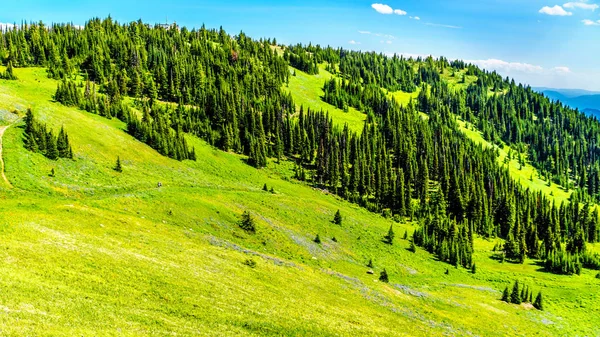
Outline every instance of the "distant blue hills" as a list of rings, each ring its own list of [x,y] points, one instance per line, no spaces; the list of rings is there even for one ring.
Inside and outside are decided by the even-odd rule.
[[[570,107],[575,109],[575,107],[589,116],[594,116],[600,120],[600,92],[577,89],[559,89],[538,87],[532,89],[538,92],[542,93],[551,100],[557,100]]]

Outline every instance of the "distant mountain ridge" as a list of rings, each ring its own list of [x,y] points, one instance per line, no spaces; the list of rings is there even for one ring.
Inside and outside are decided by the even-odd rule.
[[[544,94],[547,97],[552,100],[557,100],[572,108],[576,108],[585,113],[586,115],[593,116],[600,118],[600,92],[577,89],[557,89],[540,87],[538,88],[533,88],[534,90]]]

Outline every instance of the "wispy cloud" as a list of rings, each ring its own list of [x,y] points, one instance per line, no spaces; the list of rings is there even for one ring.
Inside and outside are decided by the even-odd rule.
[[[348,43],[352,45],[360,45],[361,43],[354,40],[350,40]]]
[[[386,39],[396,39],[396,36],[388,34],[379,33],[375,33],[368,31],[363,31],[359,30],[358,32],[361,34],[368,35],[372,35],[378,37],[382,37]]]
[[[537,73],[542,73],[544,70],[544,68],[538,65],[534,65],[526,63],[513,62],[509,62],[497,59],[488,59],[486,60],[467,60],[464,62],[470,63],[490,71],[497,71],[510,72]]]
[[[379,13],[384,14],[390,14],[394,13],[394,12],[393,8],[388,5],[379,3],[375,3],[371,5],[372,8]]]
[[[559,66],[551,69],[551,71],[556,73],[559,74],[567,74],[571,73],[571,69],[565,66]]]
[[[429,23],[425,23],[425,25],[437,27],[440,27],[454,29],[462,29],[462,27],[458,26],[449,25],[443,24]]]
[[[579,1],[581,2],[569,2],[564,4],[563,6],[564,8],[575,9],[577,8],[586,10],[590,10],[594,11],[600,7],[596,4],[590,4],[585,2]]]
[[[420,20],[420,17],[416,16],[412,17],[414,16],[410,16],[410,19],[419,20]]]
[[[400,9],[395,9],[394,11],[394,15],[395,14],[403,16],[407,14],[407,12]]]
[[[539,13],[554,16],[570,16],[574,13],[564,10],[560,5],[556,5],[553,7],[545,6],[539,10]]]
[[[600,20],[596,21],[591,20],[587,19],[583,19],[585,20],[582,20],[582,23],[587,26],[600,26]]]

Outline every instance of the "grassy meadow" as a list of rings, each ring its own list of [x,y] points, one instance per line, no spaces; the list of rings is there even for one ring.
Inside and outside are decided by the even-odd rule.
[[[293,164],[270,162],[266,169],[257,170],[247,165],[242,156],[216,150],[194,136],[187,139],[196,149],[198,160],[180,162],[164,157],[126,133],[124,123],[63,106],[51,100],[58,82],[48,79],[43,68],[15,69],[18,81],[0,81],[0,125],[12,124],[31,106],[37,119],[57,131],[62,125],[68,133],[76,159],[52,161],[24,149],[22,121],[8,128],[3,137],[3,156],[12,188],[0,182],[0,306],[0,336],[161,336],[170,335],[193,336],[393,336],[472,335],[495,336],[599,336],[600,281],[594,272],[586,270],[579,276],[560,276],[542,272],[535,260],[519,264],[502,263],[491,258],[496,241],[476,239],[474,258],[478,272],[453,268],[420,249],[412,253],[402,235],[416,229],[408,220],[399,224],[293,179]],[[351,110],[347,114],[320,101],[319,91],[328,75],[323,68],[319,76],[309,76],[297,70],[288,87],[298,104],[328,111],[335,121],[361,131],[364,114]],[[499,301],[502,290],[516,280],[545,295],[545,312]],[[240,215],[247,209],[257,221],[257,234],[248,234],[238,227]],[[397,237],[392,245],[383,244],[382,239],[392,224]],[[331,222],[338,208],[344,218],[341,227]],[[378,282],[378,275],[385,267],[391,283]],[[113,171],[117,155],[122,159],[123,173]],[[371,258],[374,274],[368,274],[366,264]],[[264,183],[276,193],[261,191]],[[323,243],[312,242],[318,233]]]

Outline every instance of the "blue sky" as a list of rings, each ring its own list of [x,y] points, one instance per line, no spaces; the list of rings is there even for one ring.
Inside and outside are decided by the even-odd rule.
[[[173,0],[168,2],[151,0],[143,2],[126,0],[82,1],[55,0],[51,1],[4,1],[0,15],[0,22],[11,23],[23,20],[83,24],[90,17],[111,15],[115,19],[122,22],[140,19],[150,23],[172,21],[190,27],[207,26],[217,28],[222,25],[229,33],[234,34],[242,30],[254,38],[273,37],[284,43],[310,42],[359,50],[372,50],[392,54],[445,56],[467,60],[534,86],[545,86],[559,88],[579,88],[600,91],[600,8],[594,1],[546,0],[436,0],[430,1],[386,0],[368,1],[350,0],[341,2],[324,0],[212,1]]]

